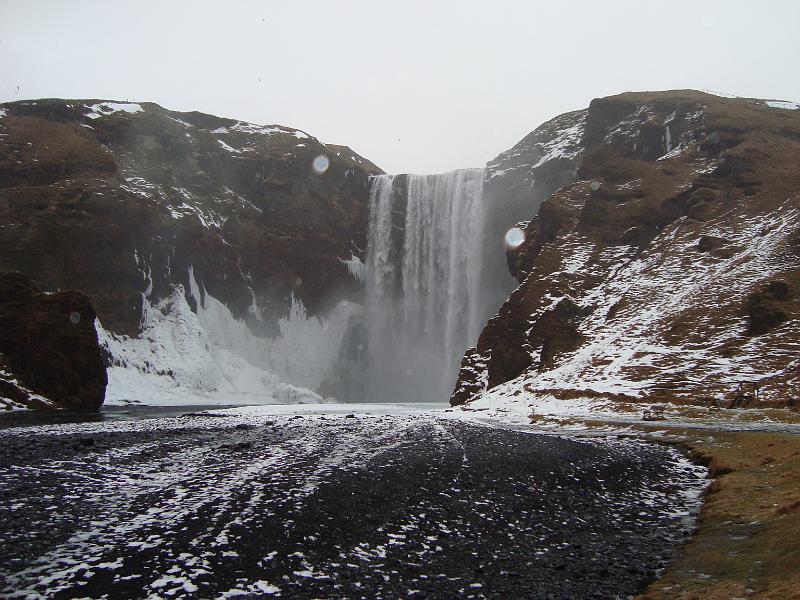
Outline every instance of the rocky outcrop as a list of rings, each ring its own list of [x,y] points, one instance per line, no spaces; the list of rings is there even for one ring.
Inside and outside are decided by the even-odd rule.
[[[173,112],[151,103],[134,104],[95,100],[41,100],[0,104],[0,269],[26,272],[43,290],[80,289],[90,297],[104,327],[118,334],[134,335],[139,332],[144,297],[153,302],[168,296],[179,283],[187,290],[190,265],[200,286],[231,309],[235,316],[264,337],[278,334],[277,320],[289,312],[291,296],[302,301],[311,315],[324,312],[330,296],[347,297],[360,289],[344,262],[365,252],[369,176],[381,170],[346,147],[325,145],[302,131],[280,126],[261,126],[196,112]]]
[[[29,278],[17,273],[0,273],[0,407],[63,408],[82,410],[95,410],[103,403],[107,381],[105,369],[94,325],[95,312],[87,297],[79,292],[69,291],[48,295],[42,294]]]
[[[762,400],[782,403],[796,394],[798,361],[794,350],[800,338],[796,292],[800,287],[800,175],[794,167],[800,159],[800,111],[774,108],[759,100],[728,99],[687,91],[630,94],[593,100],[588,110],[563,116],[571,124],[579,117],[584,131],[575,130],[569,156],[576,168],[576,182],[567,183],[524,218],[524,243],[508,250],[508,265],[519,284],[464,358],[451,403],[472,401],[486,390],[505,383],[530,392],[603,394],[647,400],[708,401],[730,397],[739,382],[759,382]],[[513,190],[536,175],[524,166],[496,176],[498,186],[506,178],[505,189]]]

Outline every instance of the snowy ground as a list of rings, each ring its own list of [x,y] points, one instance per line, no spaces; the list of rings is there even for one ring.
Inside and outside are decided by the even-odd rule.
[[[664,403],[657,406],[662,409],[663,421],[647,421],[643,418],[646,410],[652,409],[653,405],[613,400],[606,397],[580,397],[560,399],[551,394],[529,390],[525,376],[493,388],[478,399],[448,411],[451,418],[542,433],[569,434],[594,434],[603,435],[634,432],[629,428],[643,424],[734,431],[764,431],[800,433],[800,415],[781,409],[714,409],[710,407]]]
[[[556,599],[633,593],[664,566],[673,548],[687,534],[706,475],[671,448],[633,441],[564,439],[505,430],[464,422],[450,413],[418,406],[357,405],[247,406],[178,416],[126,419],[119,411],[100,421],[0,426],[0,583],[3,597],[177,598],[286,597],[294,598],[523,597],[535,594]]]

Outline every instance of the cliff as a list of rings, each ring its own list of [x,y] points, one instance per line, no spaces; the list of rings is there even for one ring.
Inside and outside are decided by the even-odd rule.
[[[342,260],[362,256],[365,246],[369,176],[381,170],[348,149],[330,148],[302,131],[280,126],[260,126],[196,112],[173,112],[151,103],[124,103],[96,100],[42,100],[0,104],[0,269],[29,273],[43,290],[80,289],[92,299],[103,326],[116,333],[134,335],[140,330],[143,294],[154,301],[166,297],[177,283],[188,287],[188,266],[192,266],[199,283],[233,310],[234,315],[265,334],[274,333],[277,319],[288,312],[288,296],[293,293],[312,314],[323,310],[326,297],[335,292],[345,294],[358,289]],[[323,170],[314,170],[314,158],[324,155]],[[255,302],[262,320],[248,309]]]
[[[208,396],[202,401],[227,402],[320,401],[307,387],[337,394],[343,384],[319,381],[331,375],[331,367],[348,327],[359,319],[354,308],[339,307],[340,300],[358,299],[362,289],[358,276],[366,246],[370,176],[382,171],[346,146],[327,146],[305,132],[280,125],[263,126],[196,112],[173,112],[152,103],[49,99],[0,104],[0,270],[24,272],[46,293],[75,288],[87,295],[97,312],[97,326],[109,370],[109,393],[113,402],[194,402],[197,392]]]
[[[562,185],[519,225],[525,241],[507,251],[508,268],[520,283],[465,355],[450,403],[463,404],[508,381],[510,392],[549,393],[560,397],[603,396],[653,401],[706,402],[733,401],[740,383],[759,386],[761,400],[778,404],[791,403],[797,394],[798,296],[800,289],[800,134],[800,112],[761,100],[727,99],[691,91],[627,94],[594,100],[587,110],[558,117],[547,126],[564,132],[550,153],[574,164],[574,182],[563,169],[553,185]],[[534,178],[542,153],[513,162],[526,148],[525,140],[493,162],[512,166],[495,170],[491,182],[510,196]]]

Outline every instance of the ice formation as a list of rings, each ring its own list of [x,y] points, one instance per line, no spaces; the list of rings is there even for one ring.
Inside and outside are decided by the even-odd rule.
[[[331,374],[350,317],[361,309],[357,304],[342,302],[325,318],[309,317],[300,299],[292,298],[289,314],[279,320],[280,335],[272,339],[257,337],[251,333],[246,323],[235,318],[228,307],[208,293],[196,280],[190,267],[188,295],[182,286],[177,286],[171,295],[155,303],[143,296],[142,332],[135,338],[113,335],[97,323],[98,337],[110,355],[109,380],[106,404],[134,403],[171,405],[184,404],[251,404],[323,402],[322,397],[312,391]],[[193,312],[187,298],[193,299],[198,308]]]

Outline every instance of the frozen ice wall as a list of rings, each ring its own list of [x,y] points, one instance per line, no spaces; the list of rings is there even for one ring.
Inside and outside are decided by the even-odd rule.
[[[300,301],[292,297],[289,314],[278,322],[280,335],[274,338],[257,337],[251,333],[245,322],[237,320],[226,306],[199,286],[190,267],[188,297],[196,301],[196,312],[190,308],[184,288],[179,285],[170,296],[153,304],[145,294],[143,301],[142,333],[134,338],[112,335],[97,324],[98,334],[110,357],[109,382],[106,399],[107,404],[139,403],[168,405],[197,404],[313,403],[324,401],[314,390],[332,373],[349,319],[360,310],[359,305],[342,301],[324,318],[309,317]]]

